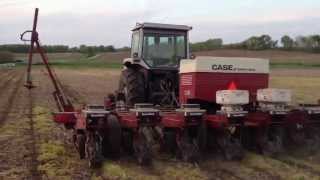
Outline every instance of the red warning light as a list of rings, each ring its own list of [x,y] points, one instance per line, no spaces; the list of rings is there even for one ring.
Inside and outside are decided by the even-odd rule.
[[[235,83],[234,82],[233,80],[229,85],[228,88],[228,90],[237,90],[237,87]]]

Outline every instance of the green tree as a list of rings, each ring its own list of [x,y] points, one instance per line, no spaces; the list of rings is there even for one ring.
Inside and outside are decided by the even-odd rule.
[[[190,46],[192,51],[197,51],[212,50],[216,49],[221,48],[223,44],[223,40],[219,38],[214,38],[216,39],[209,39],[203,42],[191,43]]]
[[[320,52],[320,35],[314,35],[310,36],[310,38],[312,42],[312,47],[313,51]]]
[[[253,36],[251,37],[245,41],[245,46],[246,44],[247,49],[252,50],[259,50],[263,49],[261,45],[259,37],[255,36]]]
[[[294,40],[289,36],[288,35],[284,35],[281,39],[281,42],[284,48],[285,49],[289,50],[293,48],[294,44]]]
[[[271,37],[268,35],[262,35],[260,36],[253,36],[248,39],[244,42],[246,48],[250,50],[260,50],[269,49],[277,47],[277,41],[273,41]]]
[[[88,48],[87,46],[87,57],[91,57],[96,55],[96,51],[95,51],[94,47],[89,46]]]
[[[80,45],[79,50],[80,53],[87,53],[88,48],[87,47],[86,45]]]
[[[320,47],[319,46],[318,37],[319,39],[318,35],[312,35],[310,36],[298,36],[296,37],[295,46],[300,49],[302,50],[309,51],[318,51]]]
[[[109,45],[107,46],[105,46],[105,52],[115,52],[116,51],[114,47],[115,46]]]
[[[116,49],[116,51],[130,51],[132,49],[130,47],[126,46],[124,46],[124,47]]]

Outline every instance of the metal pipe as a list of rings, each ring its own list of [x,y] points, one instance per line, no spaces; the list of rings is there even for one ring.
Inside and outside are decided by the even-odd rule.
[[[26,87],[30,88],[34,87],[32,85],[31,76],[31,72],[32,60],[34,48],[34,42],[38,40],[38,35],[36,31],[38,18],[38,13],[39,9],[37,8],[36,7],[35,11],[33,23],[33,27],[31,35],[30,47],[29,52],[28,61],[27,74]]]

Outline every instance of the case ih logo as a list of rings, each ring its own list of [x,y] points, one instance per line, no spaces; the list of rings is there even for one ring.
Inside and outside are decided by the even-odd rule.
[[[233,65],[225,65],[217,64],[213,64],[212,67],[213,70],[227,70],[232,71],[233,69]]]
[[[226,71],[241,72],[254,72],[257,70],[254,68],[246,68],[234,67],[234,65],[222,64],[214,64],[211,66],[212,70],[217,71]]]

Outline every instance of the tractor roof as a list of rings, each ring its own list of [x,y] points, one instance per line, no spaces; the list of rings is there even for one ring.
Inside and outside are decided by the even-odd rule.
[[[146,22],[144,23],[137,23],[133,30],[131,31],[134,31],[142,28],[145,29],[160,29],[173,30],[188,31],[192,29],[192,27],[191,26],[181,25],[166,24],[156,23],[150,23]]]

